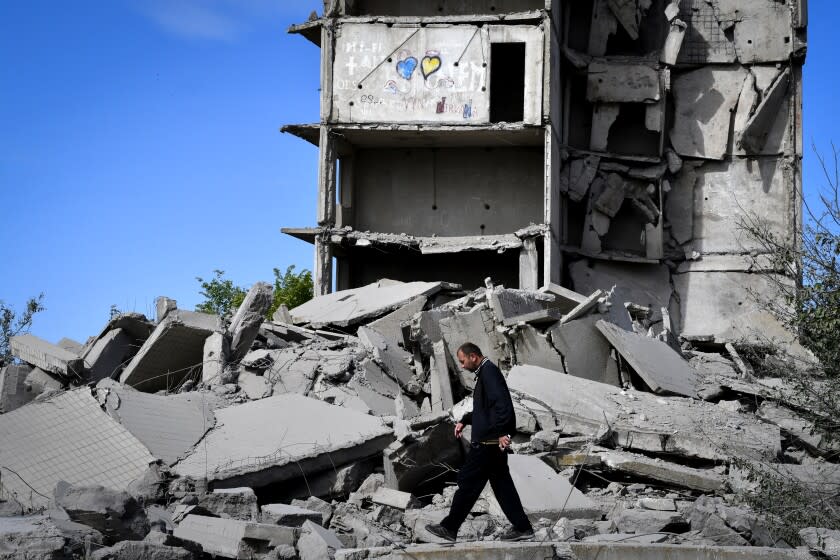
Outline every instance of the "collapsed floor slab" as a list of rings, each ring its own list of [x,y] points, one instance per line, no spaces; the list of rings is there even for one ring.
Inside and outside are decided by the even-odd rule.
[[[120,376],[120,382],[146,392],[174,389],[192,373],[200,374],[203,361],[205,340],[213,333],[222,331],[222,322],[219,316],[174,309],[158,325]]]
[[[380,316],[390,312],[416,298],[423,296],[429,296],[439,291],[443,287],[441,282],[410,282],[406,283],[385,279],[360,288],[340,291],[315,298],[289,311],[296,324],[307,323],[318,328],[323,325],[330,325],[345,327],[357,324],[364,320]]]
[[[393,439],[392,431],[377,418],[295,394],[284,394],[215,411],[218,424],[189,455],[172,468],[180,476],[209,479],[217,488],[243,486],[257,488],[306,474],[313,473],[381,452]]]
[[[507,379],[511,390],[531,396],[552,408],[559,428],[565,433],[591,436],[599,438],[609,434],[614,444],[623,448],[717,460],[733,456],[758,457],[773,457],[781,451],[780,431],[778,427],[765,424],[748,415],[729,411],[710,403],[677,397],[663,397],[632,390],[627,390],[533,366],[514,366]]]
[[[1,487],[26,508],[33,509],[49,505],[57,481],[62,480],[81,486],[102,486],[116,490],[124,490],[131,482],[140,477],[155,459],[138,439],[102,410],[87,387],[63,393],[42,402],[35,402],[10,413],[0,415],[0,463],[3,467]]]
[[[10,350],[14,356],[27,363],[60,376],[81,378],[84,371],[84,364],[82,359],[77,355],[30,334],[26,334],[10,337],[9,342]]]

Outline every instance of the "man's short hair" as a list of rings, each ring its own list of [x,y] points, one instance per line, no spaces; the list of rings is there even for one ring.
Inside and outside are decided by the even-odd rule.
[[[471,342],[468,342],[463,344],[458,348],[458,352],[461,352],[464,356],[468,356],[474,354],[479,356],[483,356],[482,352],[479,347],[475,344]]]

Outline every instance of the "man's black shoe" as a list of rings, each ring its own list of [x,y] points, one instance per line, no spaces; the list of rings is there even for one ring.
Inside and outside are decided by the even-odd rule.
[[[439,524],[428,524],[424,527],[428,532],[440,538],[453,542],[456,540],[456,536],[449,530],[445,527]]]
[[[515,528],[512,528],[501,536],[500,539],[504,541],[523,541],[530,540],[534,539],[534,533],[532,529],[528,529],[524,531],[520,531]]]

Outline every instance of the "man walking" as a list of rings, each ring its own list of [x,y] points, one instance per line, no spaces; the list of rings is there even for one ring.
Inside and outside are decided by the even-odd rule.
[[[526,540],[534,537],[533,529],[525,513],[508,468],[508,456],[511,435],[515,432],[516,423],[512,400],[504,378],[498,367],[482,355],[481,351],[474,343],[465,343],[457,350],[457,357],[461,367],[476,374],[476,382],[473,394],[473,411],[467,414],[456,424],[454,432],[456,438],[460,438],[465,424],[472,424],[470,448],[466,461],[458,473],[458,488],[454,496],[449,515],[438,524],[427,525],[426,530],[439,537],[451,541],[455,540],[459,528],[466,518],[488,481],[504,513],[513,526],[512,530],[502,536],[502,540]]]

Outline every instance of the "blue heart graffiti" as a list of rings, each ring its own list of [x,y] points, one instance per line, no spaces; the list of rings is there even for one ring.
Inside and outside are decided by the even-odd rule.
[[[406,80],[410,80],[414,71],[418,64],[418,60],[414,57],[409,57],[404,59],[397,62],[396,69],[399,76]]]

